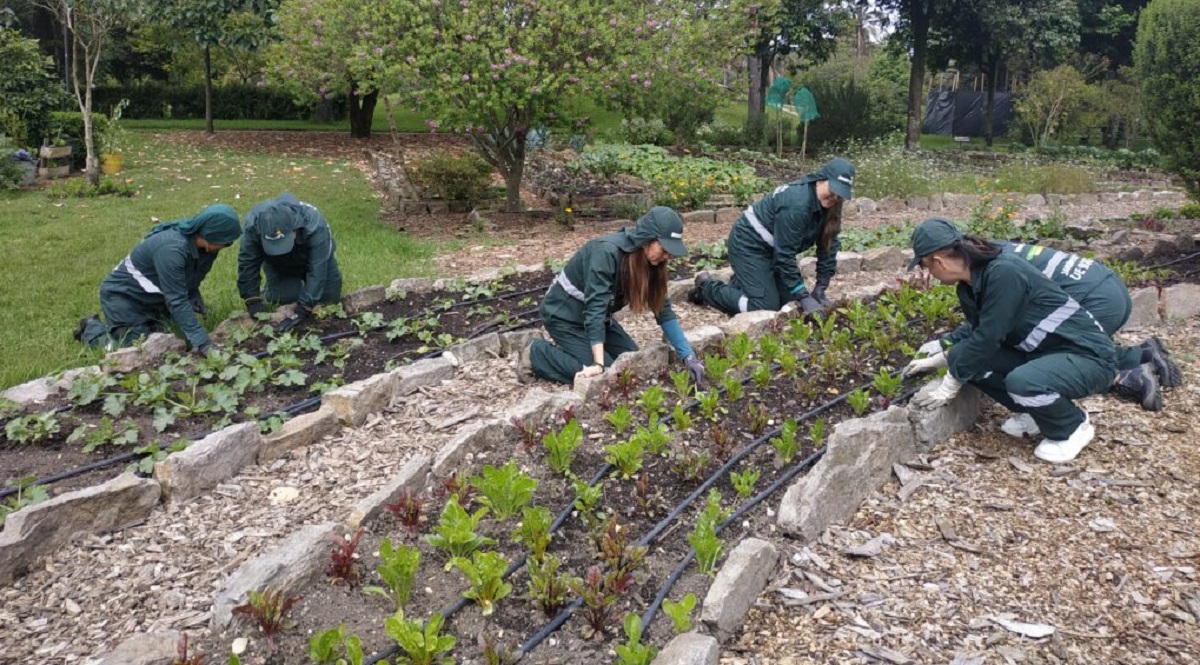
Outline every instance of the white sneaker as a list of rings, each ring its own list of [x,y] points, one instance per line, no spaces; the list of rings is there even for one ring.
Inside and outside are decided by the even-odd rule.
[[[1094,428],[1085,413],[1085,419],[1066,440],[1059,440],[1043,439],[1034,451],[1034,456],[1042,460],[1053,463],[1064,463],[1074,460],[1077,456],[1090,442],[1094,436]]]
[[[1016,438],[1033,437],[1040,435],[1040,429],[1030,414],[1026,413],[1016,413],[1004,421],[1000,428],[1003,433]]]

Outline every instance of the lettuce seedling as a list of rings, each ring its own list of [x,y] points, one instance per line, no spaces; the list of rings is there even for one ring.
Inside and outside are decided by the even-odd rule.
[[[386,597],[394,601],[398,609],[403,608],[409,600],[416,573],[419,567],[421,555],[418,549],[401,544],[394,547],[389,538],[383,538],[378,551],[381,562],[376,568],[377,573],[387,586],[387,590],[377,586],[367,587],[367,592]]]
[[[778,454],[784,464],[789,464],[795,456],[799,449],[796,438],[798,423],[793,419],[786,419],[782,425],[778,437],[774,437],[769,441]]]
[[[697,517],[695,528],[687,537],[689,543],[695,551],[698,568],[704,573],[711,576],[715,574],[716,563],[722,547],[722,542],[715,532],[716,526],[724,519],[725,514],[720,505],[721,497],[719,491],[714,489],[709,492],[706,506]]]
[[[663,610],[671,618],[674,629],[677,634],[681,634],[690,630],[691,626],[690,614],[695,607],[697,598],[694,593],[689,592],[678,603],[667,599],[663,601]]]
[[[623,628],[627,637],[627,644],[615,646],[617,656],[616,665],[650,665],[657,654],[657,648],[651,645],[645,645],[641,644],[643,626],[640,618],[635,612],[630,612],[625,615]]]
[[[411,665],[454,665],[455,659],[447,654],[453,649],[457,641],[453,636],[440,634],[445,622],[444,617],[439,613],[434,613],[425,624],[419,620],[406,619],[402,610],[399,610],[385,621],[385,631],[393,639],[404,654],[399,661]]]
[[[617,435],[621,435],[632,425],[633,417],[632,412],[627,404],[620,404],[610,413],[605,416],[606,419],[613,428]]]
[[[553,517],[549,509],[543,506],[527,507],[522,508],[522,520],[513,533],[513,542],[518,542],[528,549],[532,558],[537,561],[544,558],[552,537],[551,530]]]
[[[496,540],[476,534],[477,525],[488,512],[488,508],[481,508],[472,515],[467,513],[458,502],[457,498],[452,496],[442,511],[439,522],[434,528],[435,533],[426,536],[427,543],[445,551],[452,557],[466,557],[481,547],[496,544]],[[449,570],[451,566],[448,563],[445,570]]]
[[[691,377],[689,371],[685,370],[671,371],[669,375],[679,400],[686,400],[689,396],[691,392]]]
[[[514,462],[510,460],[503,467],[497,468],[490,465],[485,466],[481,475],[471,478],[471,484],[483,494],[479,501],[483,506],[490,509],[498,520],[506,520],[520,512],[530,501],[538,485],[537,481],[528,475],[520,471]]]
[[[730,473],[730,479],[739,497],[744,499],[750,497],[753,493],[754,488],[761,474],[757,469],[747,469],[740,473],[734,472]]]
[[[728,354],[732,361],[732,366],[739,369],[745,367],[748,363],[751,355],[755,349],[755,342],[749,338],[748,333],[742,332],[729,339],[726,346]]]
[[[572,577],[565,573],[559,572],[561,562],[556,556],[547,556],[542,561],[532,560],[528,564],[529,582],[527,596],[547,617],[554,617],[566,604],[572,585],[581,584],[581,580]]]
[[[672,419],[675,430],[681,432],[685,432],[691,429],[693,423],[690,414],[683,408],[682,404],[677,404],[672,414]]]
[[[503,581],[503,575],[510,563],[498,552],[480,552],[476,551],[470,559],[463,557],[455,557],[450,562],[451,566],[460,570],[470,583],[470,589],[462,594],[465,598],[473,600],[480,606],[483,616],[489,616],[494,612],[496,603],[510,594],[512,590],[512,585]]]
[[[644,390],[637,400],[637,405],[642,408],[647,415],[649,423],[651,427],[657,425],[659,417],[661,414],[666,395],[661,386],[653,385]]]
[[[583,441],[583,431],[577,420],[572,420],[558,432],[547,433],[543,438],[543,443],[549,455],[548,462],[552,469],[565,475],[570,475],[570,469],[575,451]]]
[[[847,400],[852,410],[856,416],[862,416],[870,407],[870,394],[862,388],[858,388],[848,395]]]
[[[626,440],[605,446],[606,455],[605,460],[617,469],[622,478],[627,479],[631,478],[641,469],[645,452],[641,439],[635,435]]]

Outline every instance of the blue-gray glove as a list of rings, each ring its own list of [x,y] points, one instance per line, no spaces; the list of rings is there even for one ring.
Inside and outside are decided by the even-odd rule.
[[[821,312],[824,309],[822,305],[807,289],[802,287],[801,289],[793,294],[792,298],[802,310],[805,313]]]
[[[695,353],[684,359],[685,366],[693,382],[699,390],[704,390],[706,387],[706,371],[703,363]]]

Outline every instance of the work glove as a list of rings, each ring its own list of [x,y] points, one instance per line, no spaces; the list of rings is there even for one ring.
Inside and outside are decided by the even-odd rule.
[[[807,289],[802,287],[800,290],[793,294],[792,298],[802,310],[805,314],[823,311],[823,306],[817,299],[813,297]]]
[[[265,312],[265,306],[260,297],[253,297],[245,300],[244,302],[247,313],[251,318],[255,318],[259,314]]]
[[[912,404],[920,408],[931,409],[943,406],[951,401],[959,392],[963,384],[954,378],[951,374],[947,373],[935,387],[931,388],[927,387],[916,394],[911,400]]]
[[[206,342],[192,349],[199,358],[205,358],[214,352],[220,351],[220,346],[211,342]]]
[[[275,326],[274,330],[278,333],[282,333],[291,331],[301,325],[311,314],[311,310],[301,306],[297,306],[294,313],[288,316]]]
[[[604,366],[597,364],[592,364],[585,367],[576,375],[577,377],[588,378],[598,376],[604,372]]]
[[[208,315],[208,309],[201,296],[191,302],[192,308],[195,313],[201,317],[204,317]]]
[[[920,346],[917,350],[917,354],[922,354],[927,357],[931,357],[935,354],[943,352],[944,350],[940,339],[934,339]]]
[[[939,350],[928,358],[915,358],[908,363],[901,373],[902,377],[907,378],[914,375],[931,371],[947,366],[947,359],[944,351]]]
[[[828,284],[826,283],[818,283],[812,292],[812,297],[818,301],[822,308],[826,308],[832,305],[832,301],[827,298],[825,294]]]
[[[684,364],[693,382],[698,389],[703,390],[706,388],[706,372],[703,363],[696,354],[692,354],[684,359]]]

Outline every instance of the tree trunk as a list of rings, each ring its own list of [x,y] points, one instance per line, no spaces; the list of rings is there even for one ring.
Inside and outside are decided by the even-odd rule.
[[[349,108],[351,137],[363,139],[370,138],[372,132],[373,114],[378,98],[378,90],[365,94],[351,94]],[[351,91],[355,90],[355,86],[351,85]]]
[[[997,76],[999,68],[999,56],[993,56],[989,65],[987,92],[985,112],[985,145],[989,148],[993,146],[994,132],[994,103],[997,86]]]
[[[523,178],[524,157],[523,152],[516,162],[510,165],[507,171],[503,174],[506,186],[506,202],[505,207],[508,212],[523,212],[523,204],[521,200],[521,186]]]
[[[764,69],[761,56],[751,54],[747,59],[748,91],[748,102],[747,106],[748,116],[765,111],[765,88],[762,84],[762,73]]]
[[[211,49],[207,43],[204,47],[204,68],[205,90],[205,107],[206,133],[212,136],[215,132],[214,125],[212,90]]]
[[[924,78],[928,41],[929,19],[928,3],[933,0],[911,0],[909,5],[910,13],[909,17],[913,41],[913,52],[911,64],[907,117],[907,130],[905,142],[905,149],[912,150],[919,148],[923,116]]]

